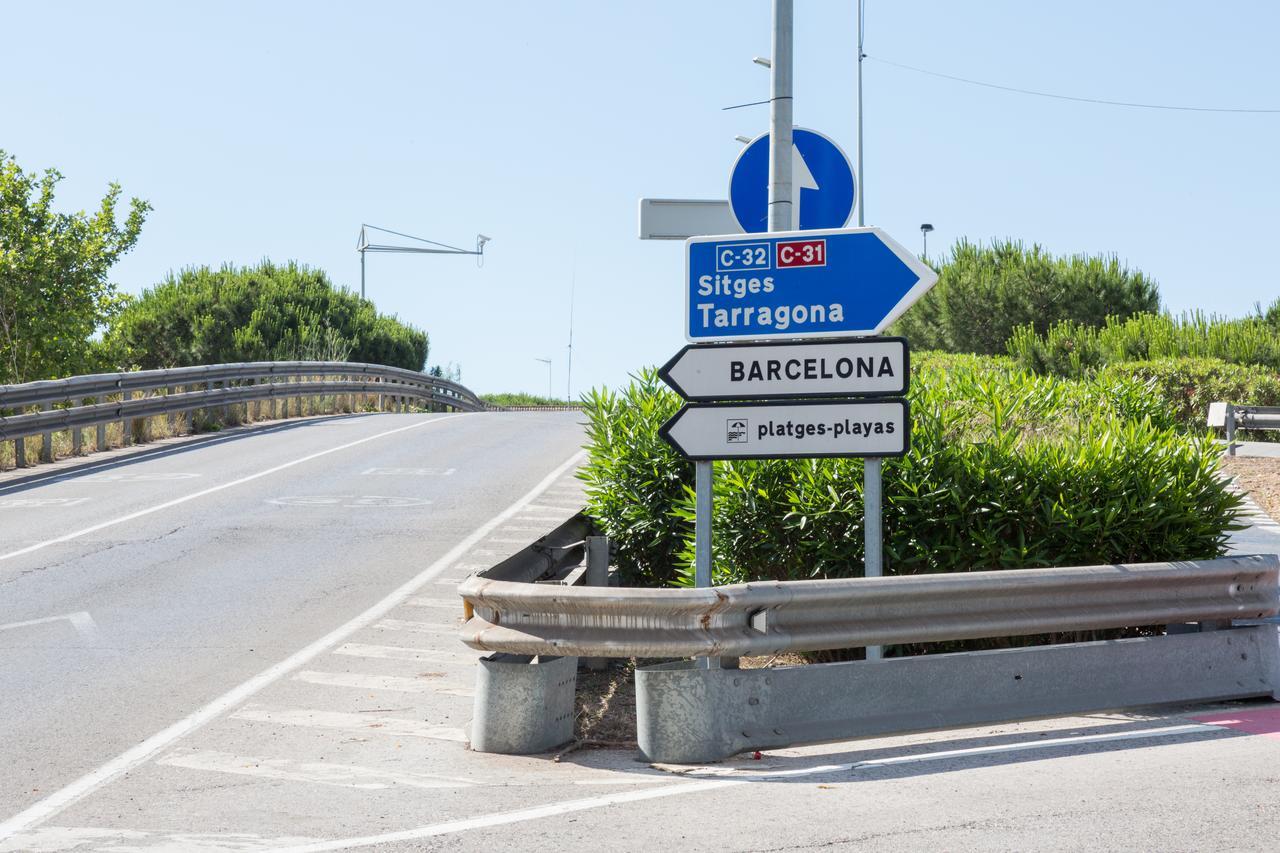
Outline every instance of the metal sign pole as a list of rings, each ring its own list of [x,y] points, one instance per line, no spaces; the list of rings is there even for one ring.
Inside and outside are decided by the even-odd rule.
[[[867,458],[864,462],[864,577],[881,577],[883,573],[882,528],[882,460],[878,458]],[[862,79],[863,57],[863,0],[859,0],[856,11],[857,19],[857,188],[856,210],[858,227],[865,226],[865,181],[863,165],[863,83]],[[867,646],[866,659],[873,660],[882,658],[881,646]]]
[[[700,588],[713,586],[712,567],[713,472],[713,461],[696,461],[695,466],[695,586]],[[719,668],[719,658],[702,657],[697,659],[700,667],[706,669]]]
[[[773,15],[771,86],[769,191],[768,224],[770,231],[788,231],[792,225],[792,57],[794,6],[793,0],[774,0]],[[709,588],[712,584],[712,545],[713,465],[712,461],[697,461],[695,467],[695,586]],[[705,668],[718,668],[719,658],[699,658],[699,664]]]

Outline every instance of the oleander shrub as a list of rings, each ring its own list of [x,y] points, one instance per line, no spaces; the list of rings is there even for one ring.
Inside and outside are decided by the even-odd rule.
[[[1280,406],[1280,377],[1275,370],[1255,365],[1233,364],[1220,359],[1187,357],[1123,362],[1105,365],[1097,373],[1101,380],[1129,379],[1144,382],[1161,401],[1175,423],[1183,430],[1189,432],[1204,432],[1210,402],[1231,402],[1244,405]],[[1278,440],[1277,432],[1250,430],[1240,432],[1239,436],[1246,440]]]
[[[1077,380],[1035,375],[999,359],[914,357],[911,394],[912,442],[908,455],[883,463],[886,571],[897,574],[1208,558],[1222,554],[1241,505],[1216,468],[1217,451],[1206,435],[1178,432],[1173,416],[1147,380],[1120,375]],[[715,546],[716,583],[861,576],[863,554],[861,460],[771,460],[716,463]],[[648,369],[620,392],[595,392],[587,398],[590,461],[584,469],[590,513],[619,546],[619,561],[630,583],[689,584],[692,572],[693,465],[680,459],[656,434],[680,403]]]
[[[995,241],[988,246],[963,240],[956,244],[938,266],[939,280],[932,290],[893,326],[894,333],[906,336],[915,349],[994,354],[1005,353],[1006,344],[1017,327],[1029,325],[1039,333],[1064,320],[1087,327],[1101,326],[1110,315],[1126,316],[1160,310],[1157,284],[1139,271],[1127,268],[1114,256],[1053,256],[1037,244],[1028,248],[1019,241]]]
[[[1099,329],[1071,321],[1062,321],[1045,328],[1022,325],[1015,329],[1007,344],[1007,352],[1021,368],[1040,373],[1079,377],[1105,365],[1133,361],[1150,361],[1175,358],[1209,358],[1240,365],[1256,365],[1280,372],[1280,327],[1261,316],[1230,319],[1194,312],[1177,317],[1165,314],[1143,314],[1125,318],[1110,316]]]
[[[294,263],[280,265],[265,261],[253,267],[188,268],[143,293],[113,319],[103,341],[121,367],[154,368],[262,360],[330,360],[374,363],[422,371],[428,355],[427,333],[376,311],[372,302],[333,286],[325,272]]]

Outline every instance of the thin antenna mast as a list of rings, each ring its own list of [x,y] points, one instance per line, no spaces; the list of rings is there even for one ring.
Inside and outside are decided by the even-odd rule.
[[[571,296],[569,326],[568,357],[567,366],[566,389],[566,402],[572,402],[571,386],[574,313],[574,305],[576,289],[576,257],[575,259],[571,275]]]

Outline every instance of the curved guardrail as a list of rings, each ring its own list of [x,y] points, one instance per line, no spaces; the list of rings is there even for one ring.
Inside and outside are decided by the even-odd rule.
[[[365,363],[292,361],[288,362],[252,362],[90,375],[12,385],[0,386],[0,411],[15,412],[0,418],[0,441],[54,431],[94,426],[124,420],[270,399],[363,393],[418,400],[460,411],[481,411],[489,409],[472,391],[455,382],[400,368]],[[43,411],[22,411],[38,404]],[[133,399],[139,391],[146,396]]]
[[[662,589],[549,587],[474,576],[458,587],[474,615],[461,628],[463,642],[475,649],[521,654],[626,657],[742,656],[891,644],[1266,617],[1280,613],[1280,560],[1274,554],[1182,562],[994,571],[874,578],[739,584],[705,589]]]

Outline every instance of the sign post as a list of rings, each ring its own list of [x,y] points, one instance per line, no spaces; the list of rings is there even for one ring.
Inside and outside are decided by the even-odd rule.
[[[794,0],[773,0],[773,41],[769,132],[750,143],[733,166],[728,203],[687,200],[641,200],[641,239],[674,239],[687,232],[685,334],[690,343],[660,369],[660,377],[689,403],[661,427],[660,435],[695,465],[695,586],[712,586],[713,461],[717,459],[860,457],[865,459],[865,576],[874,578],[882,573],[880,461],[907,452],[911,422],[905,395],[909,378],[909,353],[904,339],[875,337],[931,288],[938,278],[933,270],[878,228],[844,228],[855,205],[862,226],[862,192],[847,158],[835,143],[818,132],[792,127],[792,32]],[[702,225],[734,219],[713,237]],[[721,659],[703,657],[697,666],[718,669]],[[879,647],[867,647],[867,658],[879,658]]]

